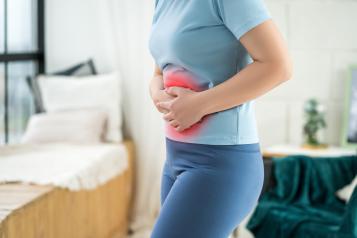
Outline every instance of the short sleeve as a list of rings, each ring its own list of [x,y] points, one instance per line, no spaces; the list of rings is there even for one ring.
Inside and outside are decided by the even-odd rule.
[[[216,9],[219,16],[228,29],[234,34],[237,39],[239,39],[247,32],[256,26],[268,19],[271,18],[271,14],[268,9],[263,0],[213,0],[215,4]]]
[[[154,13],[152,19],[152,24],[153,24],[155,23],[157,19],[158,11],[159,0],[154,0]]]

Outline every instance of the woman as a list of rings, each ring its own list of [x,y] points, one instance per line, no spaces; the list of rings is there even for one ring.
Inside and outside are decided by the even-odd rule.
[[[255,207],[262,188],[264,175],[262,158],[254,113],[254,99],[258,97],[291,78],[292,72],[292,63],[285,43],[262,0],[156,0],[149,45],[150,51],[156,62],[156,68],[150,84],[150,95],[158,110],[162,113],[165,121],[167,157],[163,168],[161,192],[161,210],[151,235],[152,238],[226,238],[242,220]]]

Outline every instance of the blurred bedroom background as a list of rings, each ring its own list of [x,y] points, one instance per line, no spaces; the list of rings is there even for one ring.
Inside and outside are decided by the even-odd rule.
[[[136,0],[0,0],[0,237],[12,238],[65,237],[115,237],[148,238],[160,208],[160,193],[161,171],[165,158],[164,129],[161,114],[156,111],[149,95],[148,84],[153,73],[154,63],[148,49],[148,40],[155,1]],[[357,237],[357,159],[356,155],[357,137],[357,0],[265,0],[267,6],[288,44],[294,63],[294,74],[292,79],[256,100],[255,105],[260,141],[265,163],[265,184],[257,207],[230,237],[330,237]]]

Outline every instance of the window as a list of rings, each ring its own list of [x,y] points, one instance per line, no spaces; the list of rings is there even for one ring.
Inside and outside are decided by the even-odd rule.
[[[32,98],[26,82],[26,77],[30,76],[34,76],[45,71],[44,52],[44,0],[0,0],[0,116],[0,144],[15,143],[19,141],[26,127],[29,117],[35,112]]]

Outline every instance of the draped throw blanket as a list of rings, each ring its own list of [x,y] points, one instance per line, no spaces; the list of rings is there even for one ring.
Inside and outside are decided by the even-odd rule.
[[[347,204],[336,196],[336,191],[352,181],[357,172],[357,156],[330,157],[328,158],[313,158],[301,155],[282,158],[273,158],[273,178],[275,181],[275,186],[261,196],[259,203],[246,227],[253,232],[256,238],[275,237],[275,238],[284,237],[325,238],[329,237],[338,238],[350,238],[357,237],[357,189],[355,189],[350,200]]]

